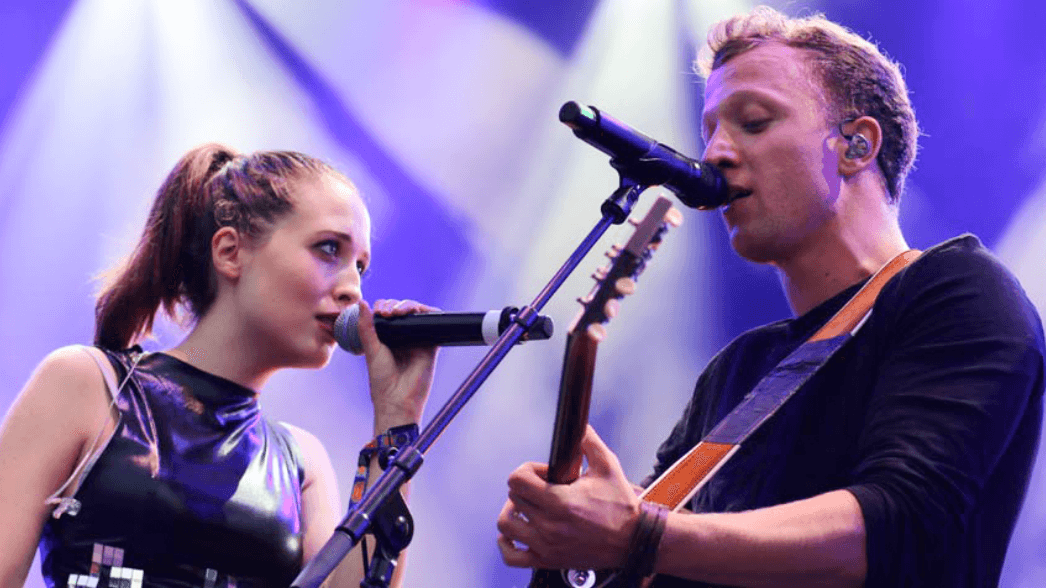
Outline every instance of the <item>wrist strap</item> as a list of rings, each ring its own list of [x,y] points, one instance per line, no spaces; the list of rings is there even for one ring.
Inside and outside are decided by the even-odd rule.
[[[643,501],[640,505],[640,514],[637,526],[632,535],[628,556],[621,572],[622,585],[629,586],[637,584],[640,580],[653,574],[656,566],[659,545],[667,522],[668,509],[660,504]]]
[[[358,464],[350,500],[350,506],[358,502],[362,497],[366,489],[369,475],[371,459],[377,454],[379,465],[383,470],[387,468],[389,460],[401,449],[414,442],[420,436],[420,430],[418,424],[412,423],[391,428],[380,434],[364,446],[359,453]]]

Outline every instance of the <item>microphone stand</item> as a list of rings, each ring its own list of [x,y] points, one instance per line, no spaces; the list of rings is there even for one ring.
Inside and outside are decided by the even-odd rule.
[[[509,351],[536,322],[539,312],[610,226],[623,223],[631,212],[640,195],[649,185],[634,181],[622,173],[619,186],[601,205],[602,218],[584,239],[529,306],[523,307],[484,357],[420,434],[417,440],[397,453],[377,481],[349,511],[328,541],[292,582],[292,588],[317,588],[368,531],[375,535],[376,548],[361,588],[386,588],[395,569],[398,555],[409,543],[413,534],[413,519],[398,489],[420,469],[426,452]]]

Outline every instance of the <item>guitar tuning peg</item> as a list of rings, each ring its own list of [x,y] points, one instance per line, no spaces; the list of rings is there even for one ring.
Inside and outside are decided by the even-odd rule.
[[[613,298],[608,300],[604,306],[604,313],[607,318],[614,318],[618,312],[620,306],[620,302],[617,298]]]
[[[683,217],[679,210],[672,206],[666,213],[664,218],[666,222],[674,227],[680,226],[683,220]]]
[[[614,285],[617,292],[623,296],[631,295],[635,291],[636,283],[631,277],[622,277],[617,280]]]
[[[601,342],[606,336],[606,330],[602,324],[597,323],[593,323],[587,327],[586,332],[589,337],[593,340],[597,342]]]
[[[640,223],[640,221],[634,218],[630,217],[627,220],[629,224],[630,224],[634,227],[638,227]]]
[[[607,267],[600,267],[594,271],[591,277],[596,280],[599,281],[605,280],[608,274],[609,270]]]
[[[583,297],[579,297],[575,300],[579,303],[584,306],[587,306],[592,300],[592,295],[588,295]]]

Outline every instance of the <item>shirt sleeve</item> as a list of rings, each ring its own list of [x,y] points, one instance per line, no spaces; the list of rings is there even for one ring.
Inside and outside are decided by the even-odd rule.
[[[864,516],[867,537],[868,587],[941,585],[942,562],[957,551],[984,488],[1009,450],[1014,433],[1032,403],[1041,402],[1043,382],[1043,341],[1040,320],[1015,279],[986,250],[954,248],[931,252],[886,287],[873,312],[889,318],[879,321],[873,336],[883,343],[876,351],[881,357],[864,424],[858,438],[858,460],[848,490],[857,498]]]

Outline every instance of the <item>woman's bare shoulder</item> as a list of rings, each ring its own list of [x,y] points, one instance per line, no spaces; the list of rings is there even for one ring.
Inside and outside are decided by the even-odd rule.
[[[23,416],[31,418],[38,417],[50,420],[58,419],[69,424],[76,424],[78,429],[90,422],[96,425],[97,414],[107,406],[108,396],[105,387],[105,381],[98,365],[84,346],[72,345],[56,349],[43,358],[30,377],[15,403],[26,411]],[[104,368],[112,370],[111,366],[105,364]]]

